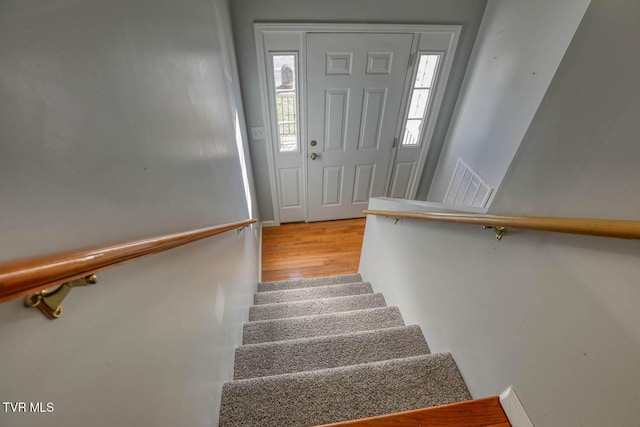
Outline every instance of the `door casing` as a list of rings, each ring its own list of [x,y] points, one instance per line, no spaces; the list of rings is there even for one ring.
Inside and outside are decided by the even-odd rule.
[[[414,58],[422,51],[443,53],[442,67],[432,101],[433,110],[438,112],[444,93],[462,28],[461,25],[397,24],[300,23],[255,23],[254,27],[258,64],[259,81],[269,176],[274,221],[272,225],[280,225],[279,200],[280,189],[277,183],[275,159],[277,151],[275,123],[269,100],[270,96],[267,78],[267,56],[273,52],[298,52],[298,76],[306,76],[306,33],[406,33],[415,35],[411,51]],[[309,219],[306,205],[307,195],[307,179],[306,160],[308,153],[306,117],[306,80],[299,79],[299,100],[301,106],[305,106],[304,113],[299,115],[300,155],[302,175],[302,199],[304,203],[304,220]],[[417,190],[417,182],[422,172],[436,120],[432,119],[428,121],[426,130],[423,134],[415,181],[410,190],[410,198],[414,197]],[[410,72],[406,73],[401,111],[406,111],[410,94],[408,89],[411,84],[415,63],[415,59]],[[421,49],[421,43],[424,39],[436,44],[437,48]],[[388,195],[393,165],[390,165],[385,188]],[[394,147],[390,162],[394,162],[398,147]],[[398,121],[396,133],[401,129],[403,114]]]

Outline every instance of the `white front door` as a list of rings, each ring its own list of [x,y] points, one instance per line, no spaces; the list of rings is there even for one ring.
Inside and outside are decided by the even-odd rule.
[[[415,196],[425,162],[461,29],[458,25],[329,24],[255,23],[255,31],[263,115],[264,131],[258,127],[252,130],[252,140],[256,145],[264,137],[269,170],[269,185],[275,223],[361,217],[370,197],[385,196],[411,198]],[[400,142],[393,148],[395,137]],[[410,52],[416,59],[409,61]]]
[[[306,144],[307,160],[307,221],[361,217],[370,197],[385,196],[394,139],[397,128],[405,80],[414,34],[378,33],[308,33],[306,37],[307,139],[301,143]]]

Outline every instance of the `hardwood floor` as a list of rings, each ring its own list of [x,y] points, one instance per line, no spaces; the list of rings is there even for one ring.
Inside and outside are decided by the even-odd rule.
[[[376,417],[330,424],[321,427],[421,427],[512,427],[500,404],[498,395],[491,397],[473,400],[394,414],[383,415]]]
[[[285,224],[278,227],[263,228],[262,243],[262,281],[272,281],[343,274],[357,273],[364,234],[365,218],[309,223],[299,223]]]

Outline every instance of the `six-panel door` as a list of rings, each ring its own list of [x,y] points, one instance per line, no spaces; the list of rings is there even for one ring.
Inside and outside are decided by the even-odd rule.
[[[361,217],[370,197],[383,196],[392,152],[413,35],[409,34],[335,33],[309,33],[307,37],[307,63],[306,70],[308,139],[302,143],[307,145],[307,191],[308,221]],[[311,146],[311,140],[316,141],[316,146]]]

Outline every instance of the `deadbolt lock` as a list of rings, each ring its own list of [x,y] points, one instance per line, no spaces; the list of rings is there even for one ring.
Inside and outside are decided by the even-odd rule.
[[[315,140],[311,140],[310,143],[311,146],[315,146],[317,145],[317,141]]]

